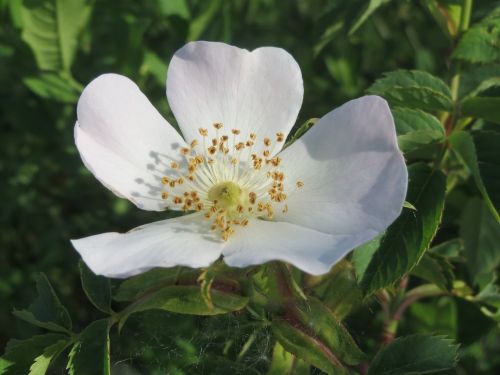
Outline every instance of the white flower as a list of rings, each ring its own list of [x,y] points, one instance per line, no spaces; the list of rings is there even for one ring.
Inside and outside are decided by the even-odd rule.
[[[349,102],[327,114],[299,140],[282,151],[284,141],[296,120],[303,98],[303,84],[300,69],[294,59],[283,49],[267,47],[249,51],[220,43],[192,42],[177,51],[168,67],[167,96],[183,137],[161,116],[133,82],[120,75],[106,74],[97,78],[86,87],[78,102],[75,136],[76,144],[85,165],[103,184],[119,196],[128,199],[141,209],[159,211],[166,209],[187,211],[188,215],[144,225],[127,233],[106,233],[71,241],[93,272],[110,277],[128,277],[155,267],[187,266],[204,268],[222,255],[227,265],[241,267],[282,259],[311,274],[322,274],[354,248],[373,238],[387,228],[400,214],[407,187],[407,173],[404,160],[397,146],[394,122],[387,103],[378,96],[366,96]]]

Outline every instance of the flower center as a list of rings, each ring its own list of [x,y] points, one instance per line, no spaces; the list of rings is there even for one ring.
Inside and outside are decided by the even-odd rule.
[[[263,138],[264,150],[259,154],[252,151],[258,136],[253,133],[249,133],[249,139],[239,139],[240,129],[231,129],[232,139],[226,134],[220,135],[223,124],[215,122],[216,137],[208,139],[208,129],[199,129],[202,141],[192,140],[190,147],[180,148],[180,159],[169,162],[170,169],[162,179],[165,189],[161,194],[162,198],[168,201],[178,209],[203,212],[205,219],[212,221],[212,230],[218,230],[223,240],[227,240],[234,232],[236,226],[247,226],[251,218],[260,218],[273,219],[276,210],[286,213],[289,207],[285,202],[288,193],[285,187],[285,175],[279,168],[281,161],[279,157],[270,158],[270,148],[273,142],[268,138]],[[284,133],[276,133],[276,143],[284,142]],[[300,180],[291,187],[296,190],[304,185]]]
[[[227,181],[214,185],[208,192],[208,199],[213,202],[215,202],[220,207],[225,209],[229,218],[238,217],[238,212],[240,205],[244,210],[248,205],[248,201],[247,197],[243,194],[243,190],[239,186],[233,182]]]

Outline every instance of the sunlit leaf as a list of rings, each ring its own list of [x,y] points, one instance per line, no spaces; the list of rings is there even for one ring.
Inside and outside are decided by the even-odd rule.
[[[403,107],[433,111],[449,111],[453,108],[450,89],[441,79],[423,71],[409,70],[398,70],[383,74],[382,78],[378,79],[366,92],[382,96],[386,99],[394,106],[399,106]]]
[[[414,110],[406,108],[394,108],[392,111],[394,117],[398,139],[398,143],[401,150],[405,153],[414,151],[425,145],[441,141],[444,139],[444,128],[437,118],[429,114],[419,110]]]
[[[24,0],[22,9],[23,31],[22,36],[24,41],[30,46],[34,53],[38,65],[41,70],[56,71],[69,71],[74,59],[78,43],[78,36],[89,20],[92,8],[90,0]]]
[[[27,374],[34,375],[41,375],[45,373],[41,369],[48,367],[50,360],[57,354],[53,351],[57,346],[61,350],[62,343],[68,343],[68,337],[60,334],[48,334],[44,335],[37,335],[25,340],[10,340],[7,345],[4,355],[0,359],[0,375],[23,375]],[[41,361],[40,357],[46,358],[45,364],[35,364]],[[29,369],[34,366],[32,374]]]

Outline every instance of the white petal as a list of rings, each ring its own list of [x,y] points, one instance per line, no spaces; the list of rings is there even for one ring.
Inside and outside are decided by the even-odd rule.
[[[366,96],[347,103],[324,116],[309,132],[280,154],[287,184],[293,186],[286,202],[289,208],[288,214],[278,213],[276,219],[298,224],[326,233],[352,236],[351,248],[360,245],[359,239],[368,240],[387,228],[400,214],[406,193],[407,185],[407,171],[403,157],[397,146],[394,122],[389,108],[385,100],[376,96]],[[296,181],[302,181],[305,185],[301,188],[295,188]]]
[[[219,257],[224,244],[217,236],[210,232],[206,221],[202,219],[200,215],[192,214],[173,219],[166,220],[144,225],[124,234],[116,233],[105,233],[72,241],[73,246],[80,254],[85,262],[94,273],[110,277],[124,278],[144,272],[155,267],[187,266],[195,268],[207,266]]]
[[[303,99],[303,84],[300,69],[294,58],[283,49],[271,47],[260,48],[251,52],[221,43],[209,42],[191,42],[176,52],[169,66],[167,81],[167,94],[169,103],[186,140],[199,139],[198,128],[209,128],[211,137],[216,134],[211,124],[222,121],[227,132],[234,128],[242,130],[239,139],[248,139],[250,133],[254,132],[259,136],[256,151],[263,149],[262,138],[267,137],[275,141],[277,132],[282,132],[287,135],[295,122]],[[270,149],[277,151],[281,148],[280,144]]]
[[[140,208],[150,210],[163,210],[166,204],[161,200],[161,177],[166,174],[170,161],[179,159],[179,147],[186,145],[181,137],[157,111],[134,83],[126,77],[114,74],[105,74],[92,81],[84,90],[79,100],[77,110],[78,121],[75,127],[75,141],[81,156],[88,169],[107,187],[117,194],[130,200]]]
[[[332,235],[289,223],[258,220],[252,220],[247,227],[237,230],[230,239],[223,251],[224,260],[229,266],[240,267],[264,263],[273,260],[280,260],[288,262],[308,273],[316,275],[328,272],[333,264],[340,260],[351,248],[350,236]]]

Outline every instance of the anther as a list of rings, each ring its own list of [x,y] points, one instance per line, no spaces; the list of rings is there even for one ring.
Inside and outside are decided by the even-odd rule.
[[[200,135],[204,137],[207,136],[208,136],[208,129],[203,128],[199,128],[198,130]]]
[[[237,135],[241,134],[240,133],[240,130],[238,129],[233,129],[231,130],[232,134]]]
[[[169,195],[168,192],[162,192],[161,197],[162,195],[162,199],[167,199]]]
[[[172,162],[171,161],[170,166],[172,169],[177,169],[179,166],[180,165],[176,162]]]
[[[304,182],[300,181],[296,181],[298,182],[296,184],[297,188],[302,188],[304,186]]]
[[[279,133],[276,133],[277,142],[283,142],[284,140],[284,134],[281,132],[277,132]]]
[[[219,122],[216,123],[215,124],[214,122],[213,127],[218,130],[222,128],[223,126],[223,124]]]

